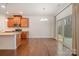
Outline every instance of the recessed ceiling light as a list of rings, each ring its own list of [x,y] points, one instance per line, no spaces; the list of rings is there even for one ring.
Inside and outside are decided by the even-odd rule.
[[[46,8],[43,8],[44,11]]]
[[[6,13],[7,14],[9,14],[8,10]]]
[[[23,14],[23,12],[18,12],[21,14]]]
[[[1,8],[5,8],[5,5],[1,5]]]

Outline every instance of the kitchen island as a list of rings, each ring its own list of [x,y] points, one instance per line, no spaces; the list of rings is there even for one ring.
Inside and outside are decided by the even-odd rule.
[[[18,45],[17,43],[19,39],[20,42],[20,35],[19,37],[20,32],[0,32],[0,49],[16,49]]]

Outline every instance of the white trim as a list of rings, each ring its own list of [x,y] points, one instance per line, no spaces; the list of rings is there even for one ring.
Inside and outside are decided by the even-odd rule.
[[[55,38],[52,36],[34,36],[32,37],[28,37],[31,38]]]

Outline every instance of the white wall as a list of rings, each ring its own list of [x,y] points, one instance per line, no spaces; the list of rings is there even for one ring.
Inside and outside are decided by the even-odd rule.
[[[49,21],[42,22],[39,20],[43,17],[41,16],[29,16],[29,21],[30,19],[29,23],[30,21],[29,26],[29,37],[32,38],[52,38],[50,37],[54,38],[54,17],[52,16],[45,16],[47,17]]]
[[[4,30],[6,27],[6,19],[5,15],[0,15],[0,31],[4,31]]]

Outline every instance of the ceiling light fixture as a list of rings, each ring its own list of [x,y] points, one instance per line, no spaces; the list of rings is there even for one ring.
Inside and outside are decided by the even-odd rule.
[[[7,14],[9,14],[8,10],[6,13]]]
[[[48,19],[46,18],[41,18],[40,21],[48,21]]]
[[[39,20],[42,21],[47,21],[49,20],[45,17],[44,13],[42,16],[44,16]],[[45,13],[46,8],[43,8],[43,12]]]
[[[1,8],[6,8],[6,6],[5,5],[1,5]]]
[[[22,15],[24,13],[22,12],[18,12]]]

